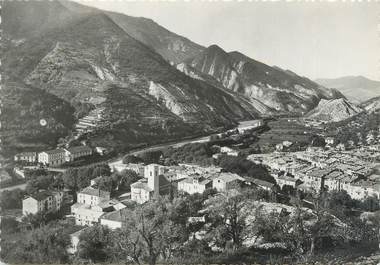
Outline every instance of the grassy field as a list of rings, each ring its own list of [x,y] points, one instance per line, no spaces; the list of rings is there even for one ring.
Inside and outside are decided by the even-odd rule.
[[[294,119],[290,118],[291,119],[285,118],[279,118],[281,119],[267,122],[270,129],[261,134],[259,137],[260,138],[258,143],[261,145],[275,145],[284,141],[289,141],[295,143],[295,142],[309,144],[313,136],[320,132],[314,128],[307,127],[301,124]]]

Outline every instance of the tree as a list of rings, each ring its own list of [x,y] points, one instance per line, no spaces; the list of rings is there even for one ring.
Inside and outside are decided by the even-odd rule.
[[[131,242],[140,242],[142,247],[142,256],[143,260],[147,261],[150,265],[154,265],[160,257],[165,260],[170,259],[173,255],[173,250],[178,247],[177,242],[181,231],[180,227],[175,224],[167,218],[168,209],[167,204],[168,202],[164,200],[160,200],[156,201],[151,201],[138,207],[131,213],[130,217],[127,221],[126,228],[130,229],[127,233]]]
[[[247,221],[252,209],[252,205],[246,199],[244,195],[235,192],[231,192],[214,197],[207,201],[208,216],[210,219],[211,225],[208,234],[208,238],[215,239],[215,243],[217,246],[226,248],[228,241],[232,241],[232,246],[234,251],[238,250],[242,245],[243,241],[251,235],[252,229]]]
[[[39,264],[46,263],[50,264],[59,263],[68,263],[68,255],[66,251],[70,244],[70,240],[69,236],[62,227],[54,225],[50,225],[49,226],[45,226],[33,230],[27,233],[23,238],[7,244],[5,249],[2,253],[2,257],[6,262],[13,263],[30,263]]]
[[[108,164],[99,164],[101,165],[97,165],[93,168],[92,175],[91,174],[90,179],[92,179],[101,176],[110,176],[111,174],[111,170]]]
[[[123,227],[114,231],[115,236],[113,242],[115,250],[116,255],[115,260],[131,260],[140,265],[141,264],[142,254],[144,250],[143,248],[142,239],[138,234],[135,235],[131,234],[131,229],[129,228]]]
[[[88,260],[94,263],[99,262],[105,262],[110,261],[113,254],[112,244],[112,240],[113,236],[110,229],[108,227],[100,225],[96,225],[85,230],[81,233],[79,237],[78,252],[78,257],[82,259]]]
[[[8,209],[21,209],[22,207],[22,200],[26,193],[26,192],[20,189],[14,189],[16,190],[8,191],[10,190],[5,190],[0,193],[0,205],[1,209],[5,210]]]
[[[123,158],[123,162],[124,164],[135,163],[142,163],[144,160],[142,158],[132,155],[128,155]]]
[[[54,176],[50,174],[46,175],[38,176],[37,178],[31,179],[27,182],[26,191],[28,194],[32,194],[37,192],[40,190],[45,190],[49,189],[52,185],[54,181]]]
[[[155,163],[159,163],[159,161],[162,155],[163,155],[162,151],[149,151],[142,153],[140,156],[141,159],[147,164]]]
[[[1,224],[1,230],[2,234],[11,234],[19,231],[19,222],[13,217],[3,217],[2,216],[0,226]]]
[[[78,185],[77,181],[78,177],[78,170],[73,168],[68,168],[63,174],[63,176],[62,176],[65,187],[75,192],[78,191]]]

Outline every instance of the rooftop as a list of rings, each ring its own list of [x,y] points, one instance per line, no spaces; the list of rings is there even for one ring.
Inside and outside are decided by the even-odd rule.
[[[138,189],[142,189],[148,191],[148,192],[153,191],[151,188],[149,188],[147,183],[145,182],[138,181],[132,184],[131,185],[132,188]]]
[[[123,208],[123,209],[116,211],[111,212],[106,214],[101,217],[101,219],[104,219],[112,221],[122,222],[126,220],[130,212],[131,211],[127,208]]]
[[[69,152],[72,153],[87,152],[92,151],[92,149],[90,147],[86,146],[74,146],[76,147],[72,147],[65,149]]]
[[[52,192],[48,191],[40,191],[40,192],[27,196],[36,199],[34,200],[40,201],[45,199],[53,195]]]
[[[96,196],[104,198],[110,197],[110,192],[98,189],[92,188],[94,187],[89,186],[81,190],[79,193],[85,194],[93,196]]]
[[[50,150],[46,151],[42,151],[41,153],[53,154],[64,153],[65,151],[64,150],[59,148],[59,149]]]
[[[224,181],[227,182],[231,182],[237,180],[244,181],[245,179],[236,174],[232,173],[226,173],[224,172],[219,175],[215,177],[215,179],[219,179]]]

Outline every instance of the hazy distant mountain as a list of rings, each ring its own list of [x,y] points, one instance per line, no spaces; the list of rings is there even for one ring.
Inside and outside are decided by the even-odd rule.
[[[366,110],[368,112],[376,112],[380,110],[380,97],[374,97],[376,98],[372,98],[362,103],[360,106]]]
[[[250,100],[255,107],[259,109],[259,105],[265,105],[267,108],[283,112],[292,112],[301,113],[309,111],[317,105],[320,99],[331,99],[343,97],[341,93],[332,89],[325,88],[306,78],[299,76],[293,72],[276,67],[272,67],[252,59],[238,52],[232,52],[228,53],[216,45],[212,45],[196,56],[185,61],[184,63],[200,72],[211,76],[216,80],[224,87],[241,95]]]
[[[308,118],[328,122],[336,122],[344,120],[356,115],[364,111],[359,107],[348,101],[346,99],[340,98],[341,99],[327,100],[321,100],[317,107],[311,111],[305,116]]]
[[[374,97],[380,96],[380,81],[374,81],[362,76],[348,76],[334,79],[317,79],[316,82],[326,87],[338,89],[341,92],[350,100],[354,102],[362,102]]]
[[[103,131],[98,139],[112,138],[111,142],[116,146],[129,142],[150,141],[162,137],[174,138],[182,135],[191,134],[220,127],[234,125],[238,120],[253,118],[252,114],[229,94],[206,83],[189,77],[172,67],[163,57],[147,46],[129,35],[105,13],[95,9],[79,9],[75,11],[58,1],[34,1],[22,2],[10,1],[3,4],[3,24],[4,36],[1,47],[3,56],[2,69],[6,79],[11,80],[17,79],[31,87],[40,88],[74,105],[79,102],[84,104],[92,96],[105,96],[105,116],[111,125]],[[16,85],[13,89],[18,89]]]

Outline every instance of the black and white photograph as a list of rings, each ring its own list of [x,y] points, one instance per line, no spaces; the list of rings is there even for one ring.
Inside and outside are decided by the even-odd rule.
[[[255,264],[336,265],[380,265],[380,1],[254,1],[150,0],[1,0],[0,5],[0,225],[0,264],[141,265]]]

